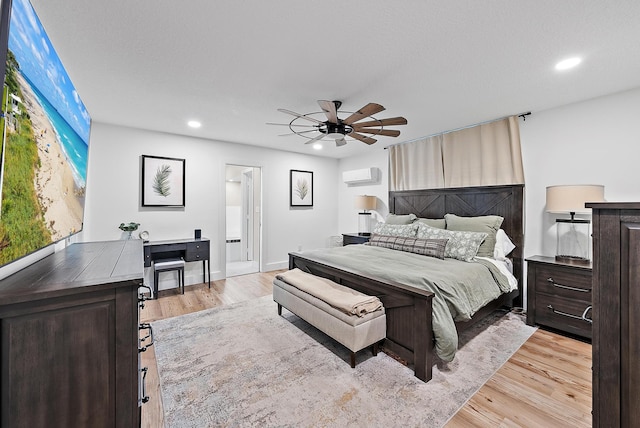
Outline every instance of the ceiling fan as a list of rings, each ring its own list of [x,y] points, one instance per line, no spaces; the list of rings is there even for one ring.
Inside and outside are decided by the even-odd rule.
[[[378,135],[394,137],[399,136],[401,131],[384,129],[385,126],[407,124],[407,120],[402,117],[398,117],[383,119],[377,119],[372,116],[385,110],[384,106],[374,103],[369,103],[357,111],[352,113],[344,119],[337,118],[342,101],[334,101],[318,100],[319,105],[328,120],[323,121],[311,116],[321,114],[321,112],[304,114],[300,114],[286,109],[277,110],[295,117],[289,124],[281,124],[269,123],[275,125],[288,125],[293,133],[288,135],[300,135],[311,139],[304,144],[309,144],[327,137],[334,139],[337,146],[344,146],[347,142],[344,137],[350,137],[370,145],[378,140],[362,134]],[[314,125],[295,123],[299,119],[314,122]],[[319,132],[318,136],[310,137],[303,134]],[[314,128],[309,130],[298,130],[293,127]],[[358,122],[369,117],[370,121]]]

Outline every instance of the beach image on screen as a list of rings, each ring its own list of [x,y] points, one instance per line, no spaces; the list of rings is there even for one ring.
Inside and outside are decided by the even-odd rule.
[[[2,150],[0,233],[0,264],[4,264],[78,232],[82,229],[87,170],[90,118],[79,96],[30,3],[26,0],[13,0],[11,15],[5,79],[2,98],[4,115],[4,136]]]

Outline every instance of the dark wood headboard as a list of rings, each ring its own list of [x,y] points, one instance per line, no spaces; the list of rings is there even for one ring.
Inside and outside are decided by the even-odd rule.
[[[499,215],[505,218],[502,227],[516,246],[510,256],[513,262],[513,272],[518,281],[520,295],[514,304],[522,307],[523,285],[523,277],[522,273],[523,257],[524,233],[523,225],[524,185],[503,185],[495,186],[431,189],[404,191],[389,191],[389,212],[396,214],[408,214],[412,213],[419,217],[436,219],[443,218],[447,213],[465,216]]]

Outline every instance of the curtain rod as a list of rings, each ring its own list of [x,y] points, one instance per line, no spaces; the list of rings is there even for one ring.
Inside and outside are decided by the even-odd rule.
[[[478,123],[449,130],[448,131],[440,132],[406,141],[388,145],[384,149],[394,146],[398,145],[411,143],[425,139],[440,135],[442,135],[453,132],[469,128],[486,124],[505,119],[512,116],[522,117],[523,121],[526,121],[526,116],[532,115],[530,111],[515,115],[511,115]]]

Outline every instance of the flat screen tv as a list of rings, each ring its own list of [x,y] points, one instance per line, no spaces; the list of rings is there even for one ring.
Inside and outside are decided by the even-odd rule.
[[[83,223],[89,140],[91,119],[29,0],[0,0],[2,12],[0,56],[3,81],[2,104],[2,137],[0,186],[1,191],[0,210],[0,269],[5,265],[82,231]]]

